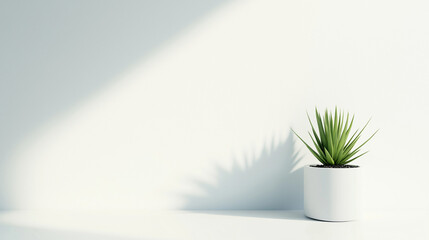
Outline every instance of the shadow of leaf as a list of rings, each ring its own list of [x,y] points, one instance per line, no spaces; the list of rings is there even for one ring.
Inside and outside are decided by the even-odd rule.
[[[301,159],[295,150],[293,133],[291,131],[286,140],[282,141],[274,146],[264,148],[260,155],[247,161],[249,164],[244,167],[238,166],[235,159],[233,168],[229,170],[219,167],[216,170],[216,184],[212,185],[202,181],[196,180],[193,182],[203,191],[203,195],[186,195],[183,209],[188,210],[282,210],[303,209],[303,168],[295,169]]]

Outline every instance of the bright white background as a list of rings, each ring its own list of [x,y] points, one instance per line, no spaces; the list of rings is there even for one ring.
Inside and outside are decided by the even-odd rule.
[[[71,1],[67,3],[54,1],[1,1],[0,9],[0,209],[302,209],[302,165],[316,162],[305,148],[290,133],[291,126],[303,136],[308,129],[306,111],[312,114],[315,106],[332,108],[336,105],[357,115],[356,126],[361,126],[372,116],[367,135],[379,128],[380,132],[367,147],[371,152],[355,163],[365,167],[366,209],[428,209],[429,191],[426,185],[429,181],[427,152],[429,85],[429,18],[427,1],[404,1],[376,0],[366,1],[314,0],[300,1],[233,0],[229,1]]]

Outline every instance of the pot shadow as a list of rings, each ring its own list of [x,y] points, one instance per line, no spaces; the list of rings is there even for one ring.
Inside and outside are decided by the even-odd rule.
[[[232,211],[224,210],[187,210],[196,213],[200,214],[219,215],[241,217],[260,218],[279,219],[296,220],[301,221],[309,221],[313,220],[305,215],[303,210],[230,210]]]
[[[218,166],[216,170],[216,184],[209,184],[200,180],[194,180],[193,183],[199,187],[203,194],[199,195],[185,195],[185,202],[182,209],[205,214],[216,214],[237,216],[307,220],[303,213],[303,168],[297,168],[298,165],[302,158],[295,149],[294,134],[290,132],[287,138],[276,145],[272,144],[270,147],[264,147],[260,155],[246,160],[246,166],[240,167],[235,159],[231,171]],[[245,211],[235,211],[237,210],[247,210]],[[266,211],[268,210],[278,210],[276,211]]]

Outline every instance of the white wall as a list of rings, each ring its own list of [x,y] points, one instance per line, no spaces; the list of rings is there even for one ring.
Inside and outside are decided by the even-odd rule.
[[[78,2],[66,4],[48,2],[37,5],[3,2],[1,9],[1,66],[0,203],[2,208],[97,209],[124,208],[128,209],[207,208],[293,209],[302,207],[302,165],[317,162],[290,133],[290,126],[304,134],[308,129],[305,111],[312,113],[315,105],[321,108],[336,106],[357,114],[357,126],[373,116],[367,135],[380,127],[380,132],[368,146],[370,154],[355,162],[366,168],[365,190],[368,209],[427,208],[429,192],[424,185],[428,182],[426,149],[428,126],[429,55],[428,4],[424,1],[334,1],[244,1],[234,0],[222,2],[212,1],[196,4],[191,2]]]

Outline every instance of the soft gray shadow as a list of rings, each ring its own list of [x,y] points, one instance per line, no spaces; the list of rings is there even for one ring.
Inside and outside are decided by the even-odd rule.
[[[14,240],[131,240],[144,239],[142,238],[132,238],[112,235],[91,233],[87,232],[74,231],[68,230],[56,230],[44,228],[38,228],[19,226],[4,224],[0,224],[0,233],[1,239]]]
[[[296,220],[303,221],[308,221],[312,219],[306,217],[303,210],[249,210],[232,210],[228,211],[222,210],[193,210],[191,211],[199,214],[220,215],[232,216],[243,217],[262,218],[281,219]]]
[[[183,209],[188,210],[294,210],[303,208],[303,168],[295,169],[300,160],[294,147],[294,137],[291,131],[288,137],[277,145],[268,148],[264,148],[261,154],[247,161],[249,164],[245,167],[241,167],[236,165],[230,170],[228,170],[218,167],[216,171],[216,184],[212,185],[202,181],[196,180],[192,183],[197,185],[203,193],[202,195],[188,195],[184,196],[184,204]],[[278,214],[276,213],[267,213],[270,214]]]
[[[187,27],[229,0],[209,0],[201,1],[183,0],[119,1],[109,0],[101,1],[87,0],[63,1],[46,0],[38,1],[7,1],[0,1],[0,176],[0,209],[13,209],[13,203],[8,200],[8,184],[8,167],[10,155],[16,146],[27,136],[54,116],[66,111],[101,89],[129,67],[147,58],[154,51]]]

